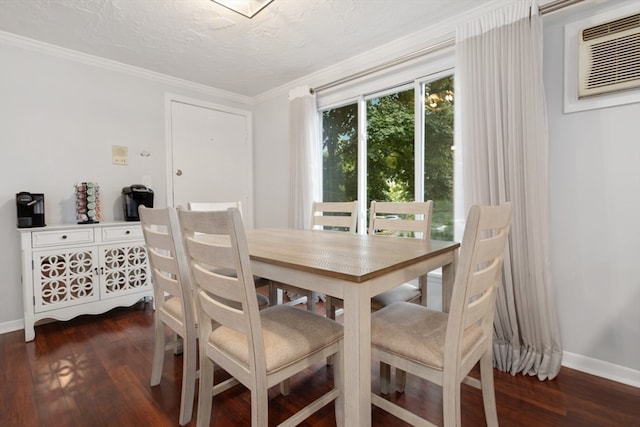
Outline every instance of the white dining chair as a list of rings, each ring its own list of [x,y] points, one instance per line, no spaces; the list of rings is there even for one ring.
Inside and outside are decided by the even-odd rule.
[[[343,231],[352,233],[356,233],[357,221],[358,201],[342,202],[316,202],[312,203],[311,216],[311,229],[330,231]]]
[[[503,260],[512,218],[512,207],[510,203],[499,206],[473,206],[468,213],[454,285],[449,313],[431,310],[422,305],[399,302],[390,305],[372,314],[371,332],[372,358],[381,362],[380,382],[387,384],[380,389],[388,389],[390,384],[390,365],[396,367],[397,391],[404,391],[407,372],[442,386],[443,400],[443,425],[448,426],[461,426],[460,385],[464,382],[481,389],[487,426],[498,426],[493,379],[493,322],[497,290],[501,279]],[[412,425],[427,426],[433,425],[395,403],[372,392],[372,403]],[[468,373],[479,361],[481,381],[468,377]]]
[[[424,202],[382,202],[372,201],[370,207],[368,233],[372,235],[385,235],[426,239],[430,239],[431,219],[433,202],[429,200]],[[416,302],[423,301],[426,306],[427,277],[426,273],[418,278],[419,286],[409,283],[405,283],[390,290],[386,291],[371,298],[371,311],[376,311],[397,301]],[[333,319],[343,306],[342,301],[335,298],[327,297],[327,315]]]
[[[429,200],[424,202],[386,202],[372,201],[370,207],[370,218],[368,230],[370,235],[380,234],[404,237],[410,237],[427,240],[430,238],[432,217],[433,201]],[[417,287],[411,283],[405,283],[393,289],[373,297],[371,301],[373,312],[398,301],[415,302],[422,302],[426,307],[427,283],[427,274],[418,278],[419,286]]]
[[[214,405],[214,365],[220,366],[251,391],[251,426],[268,426],[268,389],[332,355],[337,359],[334,365],[334,387],[313,402],[301,409],[280,425],[285,426],[297,425],[313,413],[334,400],[336,424],[342,427],[344,415],[342,384],[342,370],[343,334],[341,325],[322,316],[286,305],[278,305],[258,311],[246,238],[238,208],[231,208],[226,211],[199,212],[180,209],[178,213],[187,257],[194,286],[199,320],[199,344],[201,369],[198,404],[197,423],[199,427],[210,426],[212,401]],[[234,275],[218,274],[218,270],[234,270]]]
[[[241,216],[243,215],[242,204],[240,200],[235,201],[199,202],[188,202],[188,209],[195,211],[224,211],[231,207],[237,208],[240,212]],[[256,287],[269,286],[270,282],[260,277],[256,276],[254,279]],[[259,302],[264,304],[263,296],[258,293]],[[276,300],[269,298],[269,304]]]
[[[198,375],[196,357],[197,347],[196,343],[198,322],[193,297],[193,291],[176,212],[175,208],[149,208],[141,206],[139,210],[140,221],[143,232],[152,277],[155,310],[154,317],[154,347],[152,365],[151,386],[156,386],[160,384],[166,349],[173,349],[175,354],[182,353],[183,363],[181,398],[179,421],[180,425],[185,425],[191,421],[195,390],[195,382]],[[260,309],[269,307],[269,299],[258,293],[256,297]],[[165,328],[169,328],[175,335],[175,339],[167,343]],[[284,394],[288,393],[288,383],[283,383],[280,390]]]
[[[311,215],[311,228],[315,230],[356,232],[358,201],[344,202],[312,202]],[[316,301],[324,298],[326,302],[326,297],[315,292],[284,283],[270,282],[270,301],[278,301],[281,299],[278,294],[280,292],[285,292],[293,299],[287,304],[296,305],[306,303],[308,311],[315,312],[316,306]]]
[[[196,211],[223,211],[229,208],[234,207],[238,209],[242,216],[242,206],[240,201],[231,201],[229,202],[188,202],[188,209]]]
[[[183,350],[183,367],[179,423],[184,426],[191,420],[194,400],[197,366],[196,357],[197,347],[196,318],[188,269],[184,257],[181,253],[182,241],[174,231],[179,229],[175,210],[171,208],[150,208],[139,206],[139,215],[152,276],[155,309],[154,320],[154,346],[151,373],[151,386],[156,386],[160,384],[166,349]],[[170,342],[166,341],[166,327],[176,333],[176,339]]]

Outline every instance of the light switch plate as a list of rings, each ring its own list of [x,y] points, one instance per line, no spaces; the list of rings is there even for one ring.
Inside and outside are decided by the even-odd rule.
[[[112,145],[112,163],[115,165],[128,165],[128,146]]]

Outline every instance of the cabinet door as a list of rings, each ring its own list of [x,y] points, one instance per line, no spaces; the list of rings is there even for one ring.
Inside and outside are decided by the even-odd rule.
[[[139,242],[132,244],[122,244],[106,245],[100,246],[101,286],[100,291],[101,295],[101,299],[105,299],[142,291],[147,290],[151,288],[150,277],[148,269],[147,256],[144,244]]]
[[[97,271],[98,259],[94,246],[85,248],[69,248],[34,252],[34,272],[33,276],[34,296],[34,312],[41,312],[100,300]]]

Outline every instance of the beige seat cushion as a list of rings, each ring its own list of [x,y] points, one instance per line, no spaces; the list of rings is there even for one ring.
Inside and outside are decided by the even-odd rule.
[[[417,304],[402,302],[398,302],[372,314],[372,346],[421,364],[436,369],[443,369],[445,339],[448,317],[447,313],[431,310]],[[472,325],[465,331],[463,346],[463,357],[481,341],[482,337],[480,326]]]
[[[170,315],[175,318],[181,321],[183,319],[181,299],[177,297],[173,296],[167,299],[166,299],[163,306],[165,311]]]
[[[371,298],[371,307],[372,311],[377,311],[396,302],[413,302],[419,300],[421,296],[421,292],[419,288],[409,283],[405,283],[392,289]]]
[[[265,345],[265,357],[267,372],[270,374],[290,365],[314,352],[324,348],[340,340],[343,335],[343,329],[341,325],[331,320],[304,310],[286,305],[277,305],[260,311]],[[248,348],[247,339],[245,335],[226,327],[218,327],[210,335],[209,342],[248,368]]]

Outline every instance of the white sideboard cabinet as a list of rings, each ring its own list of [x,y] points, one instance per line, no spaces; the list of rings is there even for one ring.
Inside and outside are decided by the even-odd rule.
[[[25,342],[35,339],[35,323],[43,319],[68,320],[82,314],[99,314],[119,306],[129,306],[141,299],[153,296],[150,275],[142,230],[139,222],[109,222],[96,224],[66,225],[19,229],[21,236],[22,266],[22,280],[24,304]]]

